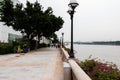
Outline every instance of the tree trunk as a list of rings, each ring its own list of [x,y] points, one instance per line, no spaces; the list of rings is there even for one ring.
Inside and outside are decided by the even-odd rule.
[[[38,34],[36,37],[36,42],[35,49],[38,49]]]

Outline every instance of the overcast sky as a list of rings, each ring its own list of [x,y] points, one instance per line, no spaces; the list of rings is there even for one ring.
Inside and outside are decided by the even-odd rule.
[[[76,13],[74,15],[74,41],[109,41],[120,40],[120,0],[77,0],[79,4],[79,5],[76,9]],[[55,15],[63,17],[63,18],[65,22],[62,29],[58,32],[57,33],[59,38],[61,37],[61,33],[64,32],[64,40],[66,41],[70,41],[70,27],[71,29],[70,22],[70,17],[67,11],[69,9],[68,4],[70,0],[38,0],[40,3],[44,8],[45,9],[50,6],[51,8],[52,6]],[[19,0],[20,2],[25,4],[26,0]],[[29,0],[27,1],[33,2],[37,1],[35,0]]]

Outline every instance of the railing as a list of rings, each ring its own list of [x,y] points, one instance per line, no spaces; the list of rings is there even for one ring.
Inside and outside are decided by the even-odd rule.
[[[62,47],[61,49],[62,53],[63,61],[67,61],[70,65],[72,72],[71,70],[72,74],[69,76],[71,76],[71,80],[92,80],[80,67],[76,62],[74,59],[70,59],[68,54],[67,51],[65,51]]]

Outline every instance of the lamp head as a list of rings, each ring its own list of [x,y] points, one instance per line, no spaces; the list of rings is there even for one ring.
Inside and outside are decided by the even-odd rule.
[[[74,9],[79,5],[76,0],[70,0],[70,3],[67,5],[70,7],[73,9]]]

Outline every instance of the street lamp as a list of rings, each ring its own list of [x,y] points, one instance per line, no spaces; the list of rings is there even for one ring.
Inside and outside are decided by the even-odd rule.
[[[73,16],[75,12],[75,8],[79,5],[76,0],[70,0],[70,3],[67,5],[70,7],[68,11],[66,11],[70,14],[71,24],[71,45],[70,58],[74,58],[73,45]]]
[[[64,47],[64,41],[63,43],[64,39],[64,33],[62,33],[62,47]]]
[[[60,37],[60,44],[62,47],[62,37]]]

